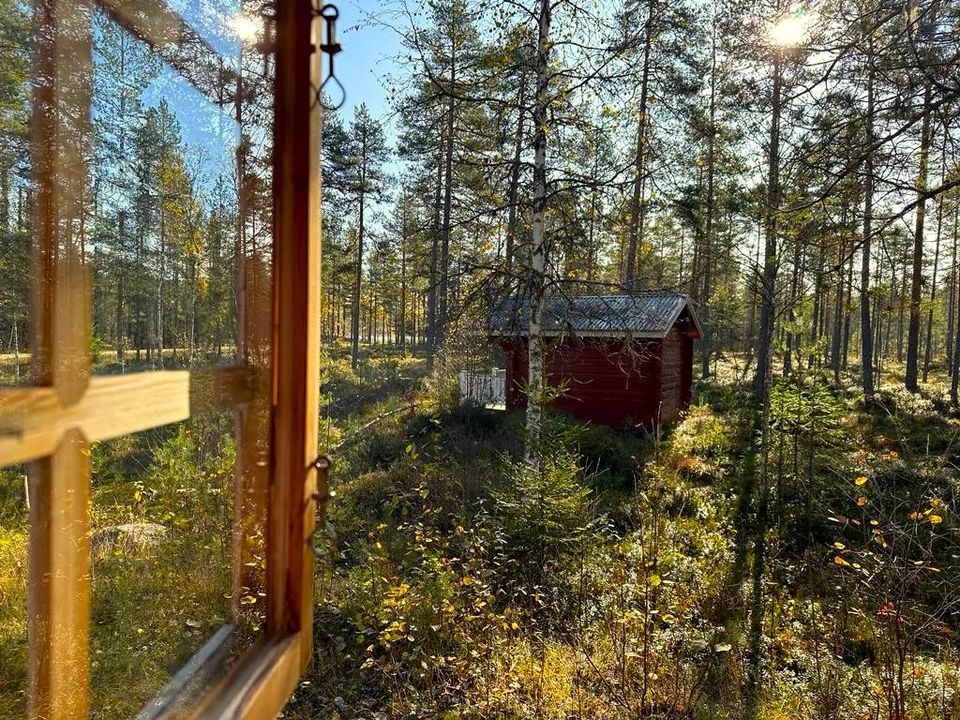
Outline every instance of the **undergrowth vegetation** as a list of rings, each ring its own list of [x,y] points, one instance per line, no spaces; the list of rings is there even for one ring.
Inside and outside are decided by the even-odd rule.
[[[317,583],[316,659],[285,716],[296,718],[862,718],[955,717],[960,709],[955,645],[958,556],[951,515],[956,487],[952,451],[957,426],[937,396],[911,396],[884,389],[874,405],[812,374],[776,386],[771,397],[771,438],[766,477],[752,454],[754,419],[745,395],[726,384],[701,386],[696,403],[679,422],[652,436],[549,418],[540,473],[522,464],[522,416],[450,403],[443,387],[402,386],[327,422],[338,427],[333,504],[317,543],[321,557]],[[330,386],[362,385],[364,380],[332,365]],[[758,574],[758,548],[766,561]],[[391,403],[404,411],[385,415]]]
[[[334,453],[333,501],[314,541],[318,553],[315,659],[284,715],[289,718],[600,719],[903,719],[960,717],[957,633],[960,607],[960,546],[955,519],[960,422],[945,403],[942,383],[917,396],[884,386],[873,403],[811,371],[772,387],[767,457],[757,452],[756,419],[747,394],[727,379],[698,386],[697,401],[677,422],[654,433],[618,431],[551,414],[546,420],[541,471],[523,464],[523,415],[461,405],[450,381],[426,380],[422,361],[396,355],[367,358],[357,374],[341,352],[323,364],[323,443]],[[132,717],[219,627],[236,619],[230,608],[234,464],[232,419],[225,414],[93,445],[91,657],[94,718]],[[28,516],[25,468],[6,468],[0,482],[0,717],[23,716],[26,681]],[[242,599],[241,648],[258,634],[263,596],[252,592]]]
[[[92,483],[90,539],[92,550],[90,649],[91,717],[109,719],[135,717],[173,675],[223,624],[235,622],[238,651],[260,631],[262,598],[252,596],[243,602],[242,621],[237,623],[230,612],[232,504],[234,449],[230,416],[201,417],[178,425],[92,445],[90,452]],[[29,519],[25,467],[0,469],[0,594],[0,718],[26,717],[27,661],[27,576],[29,561]]]

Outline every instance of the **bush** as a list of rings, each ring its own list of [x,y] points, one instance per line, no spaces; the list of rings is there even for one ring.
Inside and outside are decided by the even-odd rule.
[[[610,427],[590,424],[580,426],[572,444],[580,458],[580,464],[589,474],[591,486],[597,493],[612,491],[632,491],[638,469],[654,453],[650,442],[629,432],[617,430]]]
[[[710,483],[724,476],[730,467],[737,437],[740,433],[740,424],[721,416],[708,406],[698,405],[691,407],[674,430],[667,445],[667,462],[674,470],[686,478],[702,483]]]
[[[498,609],[491,585],[488,553],[494,544],[485,529],[456,527],[450,532],[441,531],[424,521],[430,517],[413,497],[425,501],[431,494],[421,484],[399,503],[406,507],[397,514],[410,519],[392,524],[382,523],[357,543],[355,555],[360,562],[347,569],[336,569],[337,604],[323,615],[317,631],[337,644],[337,654],[325,659],[325,666],[332,667],[336,675],[326,671],[314,680],[317,686],[304,691],[296,717],[316,717],[342,708],[330,707],[331,696],[341,693],[349,698],[357,692],[356,678],[349,677],[350,668],[341,664],[348,658],[359,664],[365,692],[376,689],[376,708],[389,711],[389,717],[436,717],[447,711],[462,707],[466,695],[477,679],[494,672],[488,664],[518,627],[511,608]],[[336,684],[342,677],[345,687]]]
[[[539,472],[521,461],[508,461],[505,470],[505,483],[493,492],[495,517],[498,528],[500,585],[512,599],[533,608],[539,607],[547,610],[545,619],[550,620],[560,617],[570,598],[571,569],[582,555],[597,520],[592,519],[588,499],[591,491],[580,482],[581,473],[576,459],[564,450],[542,458]],[[549,597],[541,594],[544,586],[550,589]]]
[[[910,392],[901,385],[885,386],[876,393],[876,400],[879,405],[889,412],[906,419],[919,420],[929,420],[938,418],[939,414],[934,401],[923,394]]]
[[[729,421],[718,416],[708,405],[695,405],[690,408],[671,436],[670,447],[673,452],[688,455],[696,455],[702,458],[720,459],[729,455],[733,447],[733,438]]]

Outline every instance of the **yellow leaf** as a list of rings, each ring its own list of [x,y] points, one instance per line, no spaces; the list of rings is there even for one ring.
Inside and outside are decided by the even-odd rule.
[[[932,524],[937,524],[941,523],[943,519],[941,516],[937,515],[930,515],[929,520]]]
[[[834,561],[835,564],[843,566],[848,566],[849,564],[845,559],[838,555],[839,556],[835,556]]]
[[[865,476],[860,475],[862,476],[857,477],[854,481],[856,486],[861,486],[867,483],[869,479]]]

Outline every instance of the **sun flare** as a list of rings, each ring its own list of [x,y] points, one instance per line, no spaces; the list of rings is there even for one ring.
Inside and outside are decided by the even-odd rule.
[[[796,46],[802,44],[806,38],[811,18],[806,12],[798,10],[782,17],[769,28],[769,36],[772,43],[779,46],[786,47]]]
[[[242,42],[252,42],[258,40],[262,31],[260,23],[256,17],[241,12],[237,12],[228,19],[228,25],[233,34]]]

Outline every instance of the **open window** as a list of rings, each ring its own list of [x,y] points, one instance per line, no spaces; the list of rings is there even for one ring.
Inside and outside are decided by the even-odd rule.
[[[16,228],[23,238],[29,339],[16,348],[30,367],[0,382],[0,467],[23,468],[29,560],[25,617],[28,630],[22,709],[29,717],[66,719],[102,716],[267,718],[279,713],[311,656],[312,535],[318,497],[325,497],[325,465],[317,459],[317,314],[320,250],[317,63],[310,0],[166,3],[162,0],[34,0],[32,6],[29,143],[19,172],[24,206]]]

